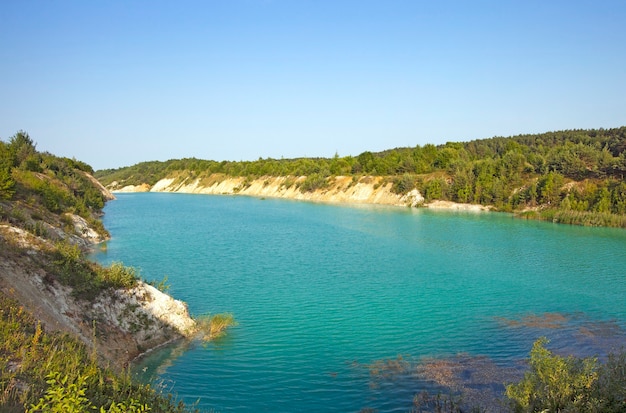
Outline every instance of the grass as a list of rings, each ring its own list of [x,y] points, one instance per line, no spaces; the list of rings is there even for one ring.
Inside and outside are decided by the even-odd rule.
[[[213,340],[221,337],[225,334],[228,327],[236,326],[237,324],[232,313],[222,313],[218,314],[200,317],[199,317],[197,321],[198,330],[205,341]]]
[[[44,330],[39,322],[21,304],[0,292],[0,412],[50,412],[61,411],[70,413],[88,411],[111,412],[190,412],[189,408],[169,394],[161,394],[149,385],[135,383],[128,372],[116,373],[111,369],[100,367],[97,362],[97,355],[87,349],[85,345],[67,334],[51,333]]]

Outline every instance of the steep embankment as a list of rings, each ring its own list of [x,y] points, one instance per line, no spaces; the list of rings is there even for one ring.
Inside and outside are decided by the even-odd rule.
[[[152,187],[147,184],[122,186],[119,182],[114,182],[106,188],[114,192],[169,192],[198,194],[231,195],[235,194],[258,197],[279,198],[319,202],[351,204],[372,204],[396,206],[408,206],[413,207],[422,206],[435,209],[450,209],[470,211],[490,210],[488,206],[469,204],[463,204],[438,200],[426,203],[421,193],[416,189],[400,194],[393,191],[393,182],[383,177],[370,176],[360,177],[338,176],[325,179],[323,183],[314,189],[306,190],[302,188],[307,182],[307,177],[280,177],[268,176],[252,179],[241,177],[230,177],[220,174],[213,174],[208,177],[198,178],[183,175],[161,179]]]
[[[185,177],[183,176],[160,179],[153,187],[146,185],[120,187],[116,181],[108,187],[113,191],[122,192],[170,192],[204,194],[235,194],[251,196],[279,198],[322,202],[372,204],[407,206],[416,206],[422,204],[424,199],[416,189],[406,194],[397,194],[392,191],[393,184],[382,177],[367,177],[355,178],[343,176],[329,178],[317,187],[309,190],[303,190],[302,186],[306,184],[307,177],[273,177],[269,176],[252,179],[241,177],[229,177],[219,174],[214,174],[204,178]]]
[[[91,213],[83,208],[82,216],[71,212],[61,212],[62,203],[75,203],[69,210],[79,210],[86,203],[76,199],[74,193],[91,193],[91,199],[113,200],[114,196],[87,172],[68,168],[68,172],[60,178],[74,177],[74,189],[50,173],[19,170],[15,175],[21,179],[16,185],[16,192],[10,199],[0,200],[0,292],[20,303],[39,320],[47,331],[65,332],[77,337],[89,346],[96,345],[100,360],[119,368],[147,350],[192,333],[196,324],[188,313],[185,305],[140,280],[134,280],[125,288],[97,277],[106,271],[84,259],[82,252],[105,240],[108,234],[96,216],[100,212],[93,208]],[[60,263],[60,252],[63,248],[75,254],[75,261]],[[91,289],[88,294],[83,291],[88,284]]]
[[[120,368],[143,352],[193,332],[195,323],[188,313],[185,304],[140,281],[132,288],[104,289],[93,299],[82,298],[73,288],[60,282],[54,270],[54,264],[49,253],[54,247],[51,241],[9,224],[1,224],[0,229],[0,289],[4,294],[17,300],[39,320],[47,331],[67,332],[77,337],[89,346],[95,345],[102,360]],[[91,242],[100,239],[84,227],[75,226],[75,232],[67,239],[76,241],[77,233],[84,234],[83,242]]]

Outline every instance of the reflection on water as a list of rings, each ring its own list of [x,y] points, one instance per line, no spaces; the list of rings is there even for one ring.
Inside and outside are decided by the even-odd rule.
[[[198,345],[198,341],[194,341],[181,339],[168,344],[143,355],[133,361],[131,368],[133,375],[138,377],[140,381],[149,382],[153,379],[161,375],[180,357],[194,346]]]

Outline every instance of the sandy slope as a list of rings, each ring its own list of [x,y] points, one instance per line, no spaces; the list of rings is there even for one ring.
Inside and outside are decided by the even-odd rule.
[[[339,203],[375,204],[405,206],[416,206],[423,203],[423,198],[417,190],[412,191],[407,194],[397,194],[392,191],[392,183],[381,177],[365,177],[355,180],[351,177],[341,176],[330,178],[327,185],[317,190],[302,192],[299,187],[307,177],[262,177],[252,180],[241,177],[229,177],[222,175],[216,174],[203,178],[166,178],[159,181],[148,190],[152,192],[169,192],[207,194],[235,194],[262,197],[269,197],[322,202]],[[139,186],[112,187],[113,192],[138,192],[147,190],[145,185]]]
[[[392,191],[393,183],[383,177],[366,176],[356,179],[345,176],[331,177],[325,187],[309,192],[302,192],[299,186],[307,177],[262,177],[252,180],[248,180],[243,177],[229,177],[218,174],[203,178],[164,178],[151,187],[145,184],[137,186],[132,185],[121,187],[115,182],[110,189],[114,192],[168,192],[206,194],[235,194],[262,197],[282,198],[321,202],[352,204],[375,204],[399,206],[422,206],[437,209],[450,209],[468,211],[480,211],[490,209],[482,205],[462,204],[446,201],[435,201],[428,203],[424,203],[424,199],[420,192],[415,189],[405,194],[397,194]]]

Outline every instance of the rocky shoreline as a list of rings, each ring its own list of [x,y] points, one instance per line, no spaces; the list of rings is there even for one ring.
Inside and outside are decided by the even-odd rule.
[[[0,229],[0,291],[19,302],[39,320],[47,331],[57,331],[73,335],[90,347],[94,347],[101,363],[120,370],[142,354],[172,341],[192,336],[195,332],[196,323],[189,314],[185,303],[175,299],[139,279],[135,286],[129,289],[105,289],[93,300],[82,299],[76,295],[71,287],[62,284],[51,271],[46,252],[54,246],[50,239],[38,236],[10,224],[1,224]],[[63,234],[63,238],[81,247],[103,241],[95,232],[89,229],[80,217],[74,216],[67,222],[73,222],[74,230]],[[61,233],[67,229],[57,228]]]

